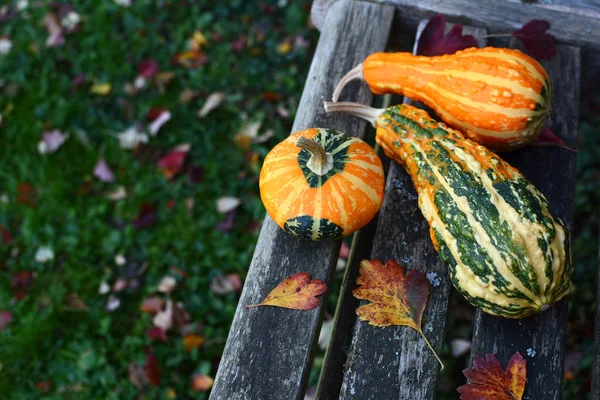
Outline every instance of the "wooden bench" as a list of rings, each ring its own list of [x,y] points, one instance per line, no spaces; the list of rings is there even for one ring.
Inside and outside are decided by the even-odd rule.
[[[331,7],[324,22],[292,131],[315,127],[329,127],[364,138],[370,128],[358,118],[324,113],[323,102],[329,99],[339,78],[370,54],[391,48],[409,50],[420,21],[441,12],[452,22],[478,27],[469,29],[481,46],[486,45],[486,33],[511,32],[533,19],[546,19],[552,23],[552,32],[559,40],[558,55],[543,63],[552,78],[554,90],[553,111],[548,126],[570,146],[576,147],[580,89],[581,45],[596,49],[600,44],[600,6],[593,1],[555,0],[546,4],[524,4],[516,0],[482,0],[420,1],[394,0],[389,2],[337,1]],[[376,328],[356,320],[355,310],[359,303],[352,295],[361,259],[396,259],[406,267],[437,273],[442,282],[432,290],[423,322],[427,336],[438,353],[442,350],[452,286],[445,266],[440,260],[429,238],[429,227],[417,207],[417,196],[408,175],[393,161],[387,169],[385,201],[377,218],[354,236],[336,313],[333,333],[326,355],[317,392],[317,399],[434,399],[439,364],[416,332],[406,327]],[[317,309],[300,312],[270,307],[250,312],[242,305],[258,303],[287,276],[302,271],[327,282],[333,278],[341,241],[314,242],[297,239],[285,233],[267,216],[263,225],[211,394],[210,399],[303,399],[323,315],[325,298]],[[527,358],[527,383],[525,397],[534,400],[561,399],[567,316],[567,300],[563,300],[544,313],[530,318],[515,320],[493,317],[477,310],[473,330],[471,358],[493,352],[504,366],[516,350]],[[555,213],[572,230],[576,153],[553,147],[538,147],[502,154],[504,158],[519,170],[547,196]],[[368,104],[375,100],[365,84],[354,83],[345,89],[343,98]],[[594,398],[600,398],[599,378],[594,379]],[[528,349],[535,350],[535,356],[526,356]],[[578,3],[580,8],[571,8],[569,3]]]

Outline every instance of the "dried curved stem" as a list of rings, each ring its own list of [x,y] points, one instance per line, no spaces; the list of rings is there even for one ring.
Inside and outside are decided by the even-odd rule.
[[[376,121],[386,109],[379,109],[370,107],[363,104],[352,102],[325,102],[324,105],[326,112],[340,112],[356,116],[370,122],[373,125],[375,125]]]
[[[361,63],[356,66],[340,79],[333,93],[332,98],[333,102],[337,102],[340,94],[342,90],[348,82],[353,81],[351,80],[359,79],[363,80],[363,64]]]

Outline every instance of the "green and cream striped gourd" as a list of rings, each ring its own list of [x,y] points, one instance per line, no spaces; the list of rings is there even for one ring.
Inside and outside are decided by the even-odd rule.
[[[362,117],[374,123],[377,129],[376,138],[387,155],[402,165],[410,175],[419,195],[419,207],[430,225],[430,236],[442,259],[449,267],[451,281],[470,303],[491,314],[511,318],[520,318],[545,310],[568,293],[571,283],[572,266],[569,234],[562,221],[551,214],[547,200],[521,173],[486,148],[464,137],[461,133],[435,121],[424,111],[408,105],[401,105],[379,110],[353,103],[326,103],[327,111],[342,111]]]

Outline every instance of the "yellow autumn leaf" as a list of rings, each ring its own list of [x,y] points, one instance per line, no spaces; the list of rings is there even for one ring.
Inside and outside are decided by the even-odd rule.
[[[277,50],[278,53],[283,55],[288,53],[292,50],[292,46],[290,42],[286,40],[282,42],[278,45]]]
[[[199,31],[195,31],[190,40],[190,48],[198,50],[208,45],[208,41],[206,37]]]
[[[97,83],[93,85],[92,85],[90,89],[91,93],[104,96],[109,94],[111,92],[112,86],[110,83]]]
[[[301,272],[288,277],[271,291],[261,303],[253,305],[245,305],[244,308],[252,308],[260,306],[273,306],[301,310],[308,310],[316,308],[319,304],[319,299],[316,297],[326,292],[327,288],[326,284],[322,281],[317,279],[311,280],[311,276],[306,272]]]

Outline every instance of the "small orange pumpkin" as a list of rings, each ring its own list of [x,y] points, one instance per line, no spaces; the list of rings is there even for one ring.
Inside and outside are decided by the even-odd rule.
[[[277,224],[287,232],[299,237],[315,240],[339,238],[350,234],[364,226],[375,216],[382,204],[384,191],[384,174],[381,161],[370,145],[359,139],[334,130],[314,128],[294,133],[274,147],[267,155],[261,170],[259,184],[262,201],[268,213]]]

